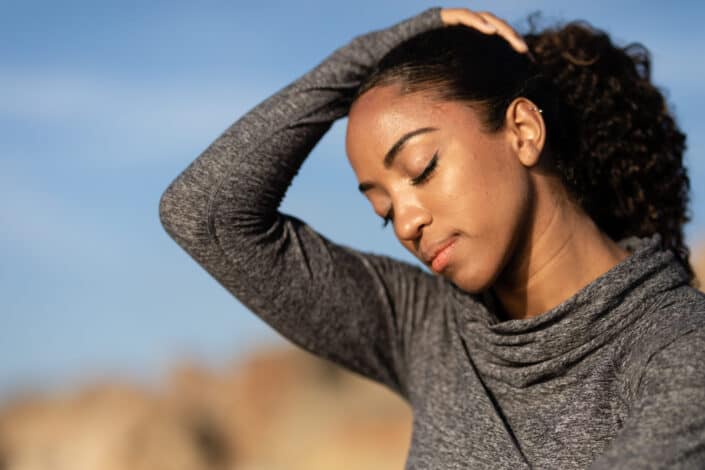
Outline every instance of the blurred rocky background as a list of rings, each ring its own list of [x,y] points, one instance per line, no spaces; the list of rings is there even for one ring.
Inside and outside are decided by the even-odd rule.
[[[127,383],[103,382],[60,393],[31,395],[26,393],[6,401],[0,410],[0,470],[236,470],[402,469],[411,436],[411,412],[406,403],[384,387],[292,346],[287,348],[260,350],[224,370],[214,371],[195,364],[180,364],[156,387],[139,386]],[[705,279],[705,250],[701,249],[692,256],[700,279]]]
[[[62,394],[28,395],[9,400],[0,411],[0,470],[177,470],[236,469],[240,470],[319,469],[399,469],[403,466],[411,430],[411,415],[408,406],[391,392],[381,386],[299,349],[293,347],[258,351],[229,369],[216,372],[194,365],[181,365],[156,389],[121,383],[100,383]]]

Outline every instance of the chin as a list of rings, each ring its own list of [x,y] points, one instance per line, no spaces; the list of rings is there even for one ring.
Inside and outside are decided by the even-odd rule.
[[[488,289],[494,282],[496,276],[487,269],[478,269],[477,265],[470,266],[466,265],[460,267],[447,275],[447,278],[460,289],[471,294],[478,294]]]

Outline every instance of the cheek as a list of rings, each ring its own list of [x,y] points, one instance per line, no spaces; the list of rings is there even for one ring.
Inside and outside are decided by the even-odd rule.
[[[507,172],[493,162],[483,162],[480,156],[470,153],[462,157],[446,162],[446,166],[440,173],[440,177],[434,186],[431,195],[434,216],[442,225],[462,231],[469,235],[479,235],[491,229],[496,222],[496,217],[501,216],[502,208],[506,206],[506,184]]]
[[[454,213],[450,214],[454,221],[454,227],[465,234],[461,262],[453,274],[453,282],[465,291],[478,293],[492,285],[500,274],[505,265],[519,233],[527,228],[524,227],[529,204],[528,191],[528,176],[522,168],[498,159],[474,168],[472,172],[464,173],[462,187],[460,178],[454,185],[462,190],[456,195],[457,202]]]
[[[468,178],[475,187],[475,194],[476,204],[481,207],[481,213],[494,220],[506,228],[507,220],[515,217],[523,204],[527,190],[527,180],[528,176],[527,171],[512,152],[500,145],[492,145],[479,157],[474,158],[477,164]]]
[[[478,193],[476,202],[478,211],[478,219],[482,224],[480,234],[485,241],[488,255],[492,258],[492,263],[502,263],[511,247],[519,231],[526,230],[525,223],[528,207],[529,177],[524,167],[508,158],[502,159],[498,158],[495,164],[490,166],[484,174],[481,182],[482,188]]]

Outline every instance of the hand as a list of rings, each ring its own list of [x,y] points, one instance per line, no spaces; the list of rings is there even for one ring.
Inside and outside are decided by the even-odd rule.
[[[528,47],[522,37],[507,23],[488,12],[474,12],[465,8],[443,8],[440,13],[441,18],[445,25],[456,25],[460,24],[477,29],[479,31],[486,34],[498,34],[509,42],[515,50],[521,53],[528,53]]]

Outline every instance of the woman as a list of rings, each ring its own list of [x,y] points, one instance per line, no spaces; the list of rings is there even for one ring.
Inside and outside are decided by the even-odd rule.
[[[648,78],[648,60],[613,47],[605,35],[576,24],[525,36],[529,48],[507,25],[490,14],[460,9],[432,8],[391,27],[356,37],[300,78],[255,107],[220,135],[167,189],[160,200],[160,218],[169,235],[229,291],[276,330],[301,347],[387,386],[409,402],[415,419],[406,468],[702,468],[705,464],[705,298],[695,288],[681,229],[687,219],[688,179],[682,164],[684,140]],[[335,120],[349,114],[345,148],[361,189],[379,215],[392,224],[401,243],[428,266],[432,273],[387,257],[360,252],[331,242],[298,219],[278,212],[279,203],[303,160]]]

